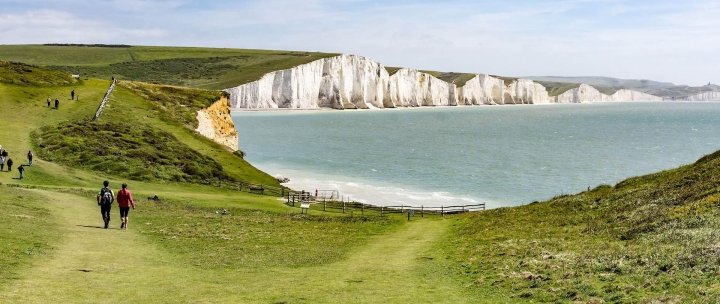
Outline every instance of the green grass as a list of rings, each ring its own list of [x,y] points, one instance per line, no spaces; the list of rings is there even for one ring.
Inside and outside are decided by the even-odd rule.
[[[184,124],[193,129],[198,128],[197,111],[208,107],[217,101],[222,97],[227,96],[227,93],[220,91],[214,91],[198,89],[193,89],[161,85],[157,85],[139,82],[120,81],[119,85],[132,91],[141,96],[146,100],[152,102],[162,109],[161,113],[168,114],[164,119],[168,121],[176,121]]]
[[[0,244],[0,286],[8,284],[12,281],[20,278],[23,270],[31,266],[31,258],[47,254],[53,250],[53,239],[58,236],[54,217],[44,205],[52,202],[51,198],[39,195],[18,189],[9,188],[2,186],[0,190],[0,198],[4,210],[0,214]],[[1,175],[7,175],[7,172],[0,172]]]
[[[206,268],[228,267],[235,268],[252,268],[317,266],[339,261],[365,238],[391,230],[399,225],[399,220],[385,217],[345,217],[314,215],[302,215],[298,213],[280,213],[234,208],[227,209],[229,215],[215,214],[223,209],[168,203],[149,203],[136,213],[138,221],[145,224],[138,226],[140,233],[147,235],[170,251],[178,253],[190,265]]]
[[[192,182],[201,183],[208,179],[220,178],[229,179],[222,166],[209,157],[202,155],[176,139],[173,135],[145,124],[118,122],[82,122],[69,122],[46,126],[33,133],[34,143],[39,149],[36,154],[43,159],[70,167],[84,169],[141,181],[153,181],[157,180],[181,182]]]
[[[564,195],[547,202],[515,208],[504,208],[473,214],[457,220],[457,237],[448,247],[457,263],[456,270],[471,284],[483,292],[501,298],[525,299],[540,302],[604,300],[610,302],[647,302],[680,299],[684,302],[712,300],[720,296],[720,288],[715,279],[720,271],[720,260],[717,246],[720,242],[720,183],[717,178],[720,174],[720,153],[715,153],[691,165],[642,177],[631,178],[614,186],[601,186],[591,191],[575,195]]]
[[[22,62],[35,65],[46,66],[72,74],[79,74],[86,77],[109,79],[113,76],[125,80],[133,80],[216,90],[236,86],[257,80],[269,72],[290,68],[324,58],[336,56],[339,54],[305,52],[240,49],[210,48],[134,46],[123,48],[84,46],[3,45],[2,45],[0,49],[0,60]]]
[[[70,85],[78,82],[69,74],[54,70],[42,68],[25,64],[12,62],[6,62],[0,61],[0,83],[20,85],[47,86],[55,86]]]

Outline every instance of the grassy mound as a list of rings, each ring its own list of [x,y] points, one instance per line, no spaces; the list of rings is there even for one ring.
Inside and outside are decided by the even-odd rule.
[[[34,133],[35,145],[41,148],[37,154],[43,159],[72,167],[96,171],[140,181],[152,181],[157,180],[187,182],[199,182],[211,178],[229,179],[222,166],[211,158],[197,152],[178,140],[171,134],[143,124],[136,124],[108,122],[69,122],[56,125],[47,126]]]
[[[57,86],[70,85],[78,82],[69,74],[64,72],[38,67],[21,63],[0,61],[0,83],[30,86]]]
[[[177,121],[195,130],[198,126],[198,122],[196,118],[197,111],[210,106],[222,97],[227,95],[225,92],[177,87],[136,82],[121,81],[120,85],[129,89],[149,101],[154,103],[162,109],[164,114],[167,114],[167,119]]]
[[[694,164],[672,170],[626,180],[613,187],[605,185],[581,194],[561,196],[550,201],[516,208],[503,208],[470,215],[461,220],[456,237],[450,248],[462,274],[473,285],[499,295],[543,302],[568,301],[603,301],[618,302],[633,301],[644,302],[676,300],[687,302],[700,299],[714,299],[720,296],[720,286],[714,283],[720,271],[720,152],[702,158]]]

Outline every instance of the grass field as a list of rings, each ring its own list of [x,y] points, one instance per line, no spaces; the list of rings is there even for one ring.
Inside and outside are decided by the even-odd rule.
[[[0,45],[0,61],[12,61],[41,66],[50,66],[55,69],[92,78],[109,79],[113,76],[119,79],[142,81],[209,89],[224,89],[256,80],[270,72],[289,68],[319,59],[339,55],[325,53],[237,49],[174,47],[139,46],[117,47],[73,46],[18,45]]]
[[[619,302],[642,303],[716,302],[720,297],[720,178],[720,151],[691,165],[646,176],[631,178],[614,186],[603,185],[589,191],[513,208],[502,208],[478,213],[407,219],[399,215],[362,217],[355,214],[325,213],[315,209],[305,216],[276,197],[250,194],[193,182],[199,171],[182,171],[188,178],[159,178],[186,163],[210,161],[222,167],[222,172],[233,179],[278,186],[276,181],[224,148],[194,132],[188,113],[171,109],[177,105],[191,108],[207,104],[206,91],[116,88],[99,122],[88,122],[111,82],[91,78],[69,83],[62,82],[65,76],[36,67],[32,72],[0,68],[0,76],[25,80],[0,82],[0,107],[3,111],[0,142],[18,165],[24,163],[27,150],[37,151],[33,167],[27,167],[25,180],[18,180],[17,169],[0,174],[0,302],[19,303],[123,303],[127,302],[278,303],[500,303],[517,302],[588,303]],[[116,206],[112,213],[111,229],[104,229],[94,197],[103,180],[109,180],[113,189],[127,181],[139,205],[130,215],[130,230],[119,230]],[[153,178],[132,175],[132,167],[151,169]],[[61,100],[59,111],[45,106],[47,97]],[[103,138],[109,153],[97,152],[96,138]],[[138,148],[154,158],[124,155]],[[71,89],[79,95],[79,100],[69,100]],[[152,59],[167,56],[159,49]],[[39,73],[41,77],[27,77],[21,73]],[[156,194],[162,201],[145,200]]]

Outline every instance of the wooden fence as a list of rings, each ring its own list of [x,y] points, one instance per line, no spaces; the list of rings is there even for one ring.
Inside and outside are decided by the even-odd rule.
[[[407,214],[423,217],[426,215],[436,215],[443,216],[447,214],[454,214],[478,211],[484,211],[486,207],[485,203],[467,205],[445,206],[380,206],[356,202],[345,201],[340,198],[338,190],[316,190],[315,193],[303,191],[297,191],[284,187],[279,187],[262,184],[258,184],[241,181],[230,181],[219,179],[207,179],[204,183],[222,188],[264,195],[270,195],[285,198],[287,206],[299,207],[303,204],[309,204],[311,209],[316,211],[345,213],[365,215],[378,215],[383,216],[391,214]]]
[[[423,217],[426,215],[438,215],[443,216],[447,214],[454,214],[478,211],[484,211],[486,207],[485,203],[468,205],[446,206],[379,206],[357,202],[351,202],[332,200],[319,200],[308,192],[300,193],[295,193],[287,196],[287,200],[286,204],[289,206],[298,207],[304,204],[309,204],[311,209],[325,212],[360,213],[360,215],[378,215],[382,216],[395,213],[403,214],[408,213],[412,215]]]

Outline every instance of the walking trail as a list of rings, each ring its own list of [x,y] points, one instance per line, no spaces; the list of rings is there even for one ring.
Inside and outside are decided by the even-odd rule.
[[[101,229],[102,220],[94,199],[67,194],[33,190],[48,197],[48,207],[60,221],[62,238],[51,255],[38,260],[33,267],[26,271],[24,277],[0,292],[0,302],[90,302],[94,303],[137,302],[213,302],[306,303],[408,303],[464,303],[478,301],[466,297],[469,293],[447,276],[442,276],[427,270],[435,263],[441,263],[441,256],[431,248],[434,243],[441,240],[447,225],[442,219],[418,219],[389,234],[373,237],[366,245],[339,262],[317,267],[280,268],[274,269],[204,269],[188,265],[176,256],[151,242],[132,228],[140,223],[133,222],[131,210],[129,231],[119,230],[118,208],[113,208],[111,229]]]

